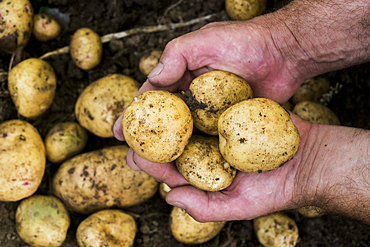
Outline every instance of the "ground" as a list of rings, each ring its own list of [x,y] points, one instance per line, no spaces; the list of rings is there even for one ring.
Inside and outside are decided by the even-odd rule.
[[[25,50],[28,57],[39,57],[47,52],[69,45],[71,36],[79,27],[88,27],[94,30],[100,35],[104,35],[138,27],[184,22],[198,17],[215,14],[210,21],[228,20],[228,17],[224,9],[224,1],[203,0],[163,1],[128,0],[30,0],[36,13],[44,6],[57,9],[62,13],[70,14],[70,22],[62,34],[55,40],[43,43],[39,42],[32,37]],[[57,55],[46,59],[54,68],[58,79],[58,85],[55,99],[50,109],[41,117],[26,120],[37,127],[43,137],[53,124],[66,121],[75,121],[74,105],[79,95],[87,85],[107,74],[120,73],[130,76],[140,82],[144,82],[145,76],[138,70],[138,63],[141,56],[153,49],[163,50],[167,42],[176,37],[199,28],[207,22],[200,23],[174,30],[134,35],[104,44],[103,60],[99,66],[87,72],[76,67],[68,54]],[[332,72],[325,75],[331,82],[332,88],[339,88],[327,105],[338,115],[342,125],[361,128],[370,129],[370,102],[368,98],[370,87],[369,63],[339,71]],[[329,215],[312,219],[306,218],[293,211],[286,212],[297,222],[300,238],[297,246],[369,246],[369,228],[353,220]],[[169,216],[171,208],[158,194],[145,203],[124,209],[134,214],[138,229],[134,246],[185,246],[174,239],[169,228]],[[252,221],[236,221],[228,223],[216,238],[199,246],[261,246],[253,231]],[[16,247],[27,246],[15,232],[15,211],[19,202],[0,202],[0,247]],[[1,76],[0,81],[0,122],[18,118],[25,119],[18,115],[7,90],[6,76]],[[115,138],[102,139],[90,134],[88,145],[83,152],[120,144]],[[64,247],[77,247],[75,234],[78,223],[87,216],[71,214],[72,221]],[[47,163],[47,171],[37,194],[48,194],[50,178],[58,167],[54,164]],[[0,72],[7,72],[12,57],[7,54],[0,54]],[[268,0],[267,11],[271,11],[284,5],[278,0]]]

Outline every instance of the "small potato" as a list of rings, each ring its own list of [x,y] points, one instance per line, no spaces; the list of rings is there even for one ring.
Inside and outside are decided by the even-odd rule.
[[[30,196],[36,191],[40,184],[44,174],[46,161],[45,154],[45,149],[43,141],[37,130],[32,125],[25,121],[21,120],[10,120],[0,124],[0,201],[17,201]]]
[[[78,155],[64,162],[57,171],[52,180],[52,187],[54,195],[61,199],[66,206],[71,211],[83,214],[89,214],[102,209],[106,209],[114,207],[126,207],[138,204],[150,198],[157,192],[158,186],[156,179],[145,173],[131,170],[126,162],[127,153],[129,149],[127,145],[120,145],[90,152]]]
[[[149,53],[151,54],[147,54],[142,57],[139,62],[139,68],[140,72],[144,74],[146,76],[148,76],[151,71],[156,67],[162,54],[162,51],[154,50]]]
[[[340,121],[333,111],[332,111],[327,107],[318,103],[310,101],[303,101],[294,106],[293,113],[304,119],[313,123],[327,125],[340,125]]]
[[[253,220],[254,229],[259,241],[263,246],[268,247],[286,247],[295,246],[297,242],[299,235],[298,228],[294,220],[284,214],[280,213],[275,213],[269,215],[260,217]]]
[[[70,46],[70,52],[72,59],[78,67],[84,70],[89,70],[97,66],[101,62],[102,58],[103,50],[102,43],[100,37],[97,33],[92,30],[88,28],[79,28],[74,34],[71,41]]]
[[[222,156],[219,149],[219,142],[217,137],[209,137],[193,135],[190,139],[188,144],[185,148],[184,152],[174,161],[179,171],[190,184],[200,189],[207,191],[219,191],[224,189],[232,183],[236,175],[236,170],[228,164],[228,163]]]
[[[25,117],[37,117],[46,111],[50,106],[54,100],[56,88],[56,78],[54,70],[46,61],[35,58],[31,58],[21,62],[10,71],[8,78],[8,85],[10,94],[19,114]]]
[[[252,19],[252,18],[262,14],[266,7],[267,1],[268,0],[225,0],[225,7],[228,14],[232,19],[237,20],[247,20]]]
[[[30,39],[32,33],[33,23],[33,8],[29,0],[7,0],[5,1],[0,1],[0,51],[4,51],[9,53],[13,53],[17,47],[25,47]]]
[[[158,191],[162,199],[165,199],[167,195],[171,189],[168,185],[162,182],[159,185]]]
[[[205,73],[199,76],[192,81],[186,94],[186,102],[191,111],[195,127],[206,134],[218,136],[218,120],[220,116],[226,109],[235,104],[253,97],[253,93],[251,87],[243,78],[229,72],[216,70]]]
[[[323,216],[325,213],[326,212],[322,209],[318,207],[314,206],[305,206],[307,207],[302,207],[297,209],[297,212],[306,217],[311,218]]]
[[[136,234],[137,229],[135,220],[131,215],[127,214],[120,210],[110,209],[112,210],[103,210],[95,213],[91,215],[80,223],[77,230],[76,235],[77,241],[79,246],[82,247],[88,246],[91,247],[100,247],[104,246],[115,247],[132,247]]]
[[[79,153],[83,150],[87,143],[88,137],[87,131],[83,128],[77,123],[73,122],[66,122],[64,123],[60,123],[55,125],[50,129],[45,138],[45,142],[46,154],[47,159],[53,163],[60,163],[70,158]]]
[[[61,27],[60,25],[52,16],[45,14],[41,13],[43,14],[35,14],[33,18],[34,27],[33,28],[33,34],[38,41],[45,42],[54,39],[59,35],[61,31]]]
[[[192,134],[193,126],[193,122],[189,108],[183,100],[170,92],[157,90],[151,90],[145,92],[135,99],[126,110],[124,114],[122,123],[124,136],[128,145],[132,148],[135,153],[144,158],[153,162],[162,163],[171,162],[180,156],[188,142]]]
[[[330,88],[330,82],[327,78],[323,77],[316,77],[307,80],[302,84],[300,86],[293,96],[292,97],[292,102],[294,105],[300,103],[298,102],[306,101],[310,101],[319,102],[320,97],[324,94],[328,92]]]
[[[183,243],[188,244],[201,244],[206,242],[210,240],[216,236],[222,229],[225,225],[227,221],[213,222],[201,223],[193,219],[190,215],[186,213],[186,211],[178,207],[174,207],[171,213],[170,218],[170,225],[171,231],[176,240]]]
[[[127,76],[119,74],[114,74],[103,77],[87,86],[78,99],[75,106],[75,112],[78,122],[89,131],[100,137],[106,138],[113,137],[112,128],[116,120],[130,103],[133,100],[139,89],[139,83],[133,79]]]
[[[65,239],[66,239],[67,231],[70,225],[70,217],[66,208],[58,198],[52,196],[34,195],[22,201],[19,205],[16,212],[16,230],[23,241],[32,246],[55,247],[61,246]]]
[[[220,150],[222,155],[229,164],[238,170],[246,172],[262,172],[277,169],[293,158],[298,149],[300,142],[300,136],[298,130],[292,121],[289,114],[286,110],[273,100],[261,98],[256,98],[243,101],[227,109],[220,117],[218,124]]]

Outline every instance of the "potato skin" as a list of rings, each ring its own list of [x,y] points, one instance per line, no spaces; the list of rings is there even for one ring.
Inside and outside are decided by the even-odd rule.
[[[54,100],[56,88],[56,76],[53,68],[44,60],[36,58],[31,58],[23,61],[14,67],[10,72],[8,78],[8,85],[11,97],[20,115],[27,117],[37,117],[46,111],[50,106]]]
[[[76,102],[75,109],[76,118],[81,125],[89,131],[100,137],[106,138],[113,137],[112,128],[116,120],[130,103],[133,100],[139,89],[139,85],[137,81],[127,76],[119,74],[111,74],[113,75],[108,75],[92,83],[86,87]]]
[[[132,148],[135,153],[144,158],[153,162],[162,163],[171,162],[180,156],[188,142],[192,134],[193,126],[193,122],[190,111],[184,101],[170,92],[157,90],[149,90],[137,97],[126,110],[124,114],[122,123],[124,136],[128,145]]]
[[[314,206],[306,206],[297,209],[297,212],[306,217],[311,218],[323,216],[325,213],[326,212],[322,209],[318,207]]]
[[[73,122],[67,122],[54,125],[48,132],[45,138],[46,157],[50,162],[55,163],[60,163],[73,156],[79,153],[83,150],[87,143],[88,137],[87,131],[83,128],[77,123]]]
[[[33,24],[34,22],[33,30],[33,34],[38,41],[45,42],[51,40],[55,38],[59,35],[61,31],[61,27],[59,23],[52,17],[49,15],[41,13],[42,14],[35,14],[33,17]]]
[[[126,207],[138,204],[153,196],[156,192],[158,188],[158,183],[155,179],[144,172],[137,172],[130,169],[126,162],[127,151],[129,149],[127,145],[120,145],[90,152],[78,155],[64,162],[57,171],[52,180],[52,187],[54,195],[61,199],[68,209],[74,212],[85,214],[89,214],[102,209],[107,209],[113,207]]]
[[[227,221],[201,223],[195,220],[184,210],[175,206],[172,210],[170,217],[170,226],[172,233],[176,240],[183,243],[188,244],[201,244],[206,242],[210,240],[216,236],[222,229],[225,225]]]
[[[72,39],[70,45],[70,52],[72,59],[78,67],[84,70],[89,70],[95,67],[100,63],[102,59],[103,49],[102,43],[100,37],[97,33],[92,30],[88,28],[80,28],[73,34]]]
[[[292,103],[295,105],[303,101],[311,101],[318,102],[320,97],[325,93],[329,91],[330,87],[330,82],[327,78],[323,77],[314,77],[316,78],[311,78],[302,83],[298,89],[292,97]]]
[[[19,205],[16,212],[16,230],[23,241],[33,246],[54,247],[61,246],[65,239],[66,239],[67,231],[70,225],[70,217],[66,208],[58,198],[52,196],[38,195],[34,195],[22,201]]]
[[[162,54],[162,51],[156,50],[154,50],[149,53],[151,54],[147,54],[142,57],[141,58],[139,62],[139,68],[140,72],[144,74],[146,76],[148,76],[151,71],[156,67]]]
[[[120,210],[109,209],[97,212],[91,215],[87,218],[81,222],[77,229],[76,236],[78,244],[81,247],[87,246],[92,247],[110,246],[111,247],[132,247],[136,234],[137,229],[135,220],[131,215],[127,214]]]
[[[227,109],[221,116],[218,123],[219,129],[219,142],[221,154],[229,164],[238,170],[246,172],[262,172],[272,170],[280,167],[293,158],[298,149],[300,142],[300,136],[298,130],[292,121],[288,112],[277,103],[269,99],[259,98],[246,100],[235,105]]]
[[[219,142],[217,137],[203,136],[193,135],[190,139],[188,144],[185,148],[184,152],[174,161],[179,171],[190,184],[200,189],[207,191],[219,191],[224,189],[232,183],[236,175],[236,170],[228,164],[226,160],[222,156],[219,149]]]
[[[340,121],[333,111],[332,111],[327,107],[318,103],[311,101],[302,101],[295,105],[293,109],[293,113],[294,113],[300,117],[312,123],[327,125],[340,125]]]
[[[206,134],[217,136],[218,134],[218,120],[221,114],[229,107],[241,101],[253,98],[253,93],[249,84],[242,78],[232,73],[224,71],[217,70],[205,73],[195,78],[191,83],[189,87],[189,90],[186,94],[186,101],[191,111],[195,127]]]
[[[228,14],[232,19],[237,20],[247,20],[252,19],[252,18],[262,14],[266,7],[267,1],[268,0],[225,0],[225,7]]]
[[[30,196],[37,190],[42,180],[44,173],[46,161],[45,154],[45,149],[43,141],[37,130],[32,125],[25,121],[21,120],[10,120],[0,124],[0,171],[4,171],[0,173],[0,201],[17,201]]]

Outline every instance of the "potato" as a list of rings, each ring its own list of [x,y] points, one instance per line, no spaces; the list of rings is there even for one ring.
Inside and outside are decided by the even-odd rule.
[[[292,103],[290,101],[286,101],[282,106],[284,108],[289,111],[292,111],[294,107]]]
[[[151,71],[156,67],[162,54],[162,51],[156,50],[154,50],[149,53],[151,54],[146,54],[142,57],[141,58],[139,62],[139,68],[140,72],[144,74],[146,76],[148,76]]]
[[[46,61],[36,58],[31,58],[21,62],[11,70],[8,76],[8,86],[11,97],[17,109],[19,114],[25,117],[37,117],[46,111],[50,106],[54,100],[56,88],[56,77],[53,69]]]
[[[186,94],[186,102],[191,111],[195,127],[207,134],[218,136],[218,120],[221,114],[229,107],[241,101],[249,99],[253,97],[253,93],[249,84],[242,78],[229,72],[223,71],[210,71],[199,76],[192,81]]]
[[[167,195],[171,189],[168,185],[162,182],[159,185],[159,186],[158,190],[160,195],[162,199],[165,199]]]
[[[314,77],[316,78],[311,78],[307,80],[302,84],[300,86],[298,89],[292,97],[292,102],[294,105],[300,102],[305,101],[310,101],[319,102],[320,97],[325,93],[329,92],[330,86],[330,82],[327,78],[323,77]]]
[[[2,50],[11,53],[15,51],[17,47],[25,47],[29,40],[32,32],[33,22],[33,8],[29,0],[8,0],[6,1],[0,1],[0,50]]]
[[[326,212],[322,209],[318,207],[314,206],[306,206],[297,209],[297,212],[306,217],[311,218],[323,216],[325,213]]]
[[[201,244],[206,242],[210,240],[216,236],[222,229],[226,223],[226,221],[201,223],[195,220],[184,210],[175,206],[172,210],[170,217],[170,225],[171,231],[176,240],[183,243],[188,244]]]
[[[309,101],[303,101],[294,106],[293,113],[304,119],[313,123],[327,125],[340,125],[340,121],[333,111],[332,111],[327,107],[315,102]]]
[[[124,136],[128,145],[132,148],[135,153],[144,158],[153,162],[162,163],[171,162],[180,156],[188,142],[192,134],[193,126],[193,122],[190,111],[185,102],[175,95],[166,91],[154,90],[150,90],[145,92],[135,99],[126,110],[124,114],[122,123]]]
[[[83,128],[77,123],[73,122],[67,122],[54,125],[48,132],[45,138],[46,158],[51,162],[56,163],[60,163],[70,158],[79,153],[83,150],[87,143],[88,137],[87,131]]]
[[[200,189],[207,191],[219,191],[224,189],[232,183],[236,175],[236,170],[228,164],[228,163],[222,156],[219,149],[219,142],[217,137],[202,136],[194,135],[190,138],[188,145],[185,148],[184,152],[174,161],[179,171],[190,184]]]
[[[129,149],[127,145],[120,145],[90,152],[78,155],[64,162],[57,171],[52,180],[52,189],[54,194],[64,202],[68,209],[74,212],[85,214],[89,214],[102,209],[106,209],[114,207],[126,207],[138,204],[148,199],[154,195],[158,188],[158,183],[156,179],[143,172],[134,171],[129,168],[126,162],[127,151]]]
[[[109,209],[97,212],[91,215],[80,223],[77,229],[76,236],[78,244],[81,247],[89,246],[90,247],[99,247],[103,246],[116,247],[129,247],[133,246],[134,241],[137,229],[135,220],[131,215],[127,214],[120,210]]]
[[[35,14],[33,17],[33,24],[34,22],[33,30],[33,34],[38,41],[46,42],[47,41],[54,39],[59,35],[61,31],[61,27],[59,23],[51,16],[46,14],[40,13],[39,14]]]
[[[263,246],[268,247],[282,247],[295,246],[297,242],[299,235],[298,228],[294,220],[284,214],[279,213],[272,214],[260,217],[253,220],[254,229],[259,241]]]
[[[0,124],[0,172],[0,201],[17,201],[30,196],[37,190],[42,180],[44,173],[46,161],[45,154],[45,149],[43,141],[37,130],[32,125],[25,121],[21,120],[10,120]]]
[[[252,19],[252,18],[262,14],[265,9],[267,4],[267,0],[226,0],[225,5],[226,11],[231,18],[235,20],[247,20]]]
[[[243,101],[227,109],[220,117],[218,124],[220,150],[222,155],[229,164],[238,170],[246,172],[262,172],[272,170],[280,167],[293,158],[298,149],[300,142],[300,136],[298,130],[292,121],[289,114],[286,110],[273,100],[261,98],[256,98]]]
[[[54,247],[61,246],[65,239],[66,239],[67,231],[70,225],[70,217],[66,208],[58,198],[52,196],[40,195],[34,195],[22,201],[19,205],[16,211],[16,230],[23,241],[32,246]]]
[[[100,37],[97,33],[92,30],[88,28],[80,28],[73,34],[72,39],[70,45],[70,52],[72,59],[78,67],[84,70],[89,70],[97,66],[101,62],[102,58],[103,50],[102,43]]]
[[[112,128],[116,120],[134,98],[139,89],[139,85],[137,81],[127,76],[119,74],[111,74],[113,75],[108,75],[94,82],[87,86],[78,99],[75,106],[75,112],[78,122],[89,131],[100,137],[106,138],[113,137]]]

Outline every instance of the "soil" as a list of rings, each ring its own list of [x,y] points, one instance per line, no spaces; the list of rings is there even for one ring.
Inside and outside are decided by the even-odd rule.
[[[26,57],[39,57],[48,52],[69,45],[72,34],[80,27],[88,27],[94,30],[100,35],[104,35],[138,27],[184,22],[207,14],[216,14],[208,21],[220,21],[229,19],[224,9],[224,1],[185,0],[181,1],[169,0],[156,1],[136,0],[30,0],[36,13],[43,7],[56,8],[62,13],[69,14],[71,20],[57,39],[43,43],[39,42],[32,37],[25,49]],[[71,60],[69,54],[56,55],[45,59],[54,67],[58,80],[58,86],[55,99],[50,109],[40,117],[27,120],[37,128],[43,137],[53,124],[68,121],[76,121],[74,113],[74,105],[78,97],[85,87],[95,80],[112,73],[120,73],[130,76],[140,82],[144,82],[145,76],[139,71],[138,63],[141,56],[154,49],[163,50],[167,42],[181,35],[197,29],[207,23],[203,22],[174,30],[133,35],[104,44],[103,60],[99,66],[89,71],[80,70]],[[370,129],[370,103],[368,99],[370,91],[370,76],[369,63],[343,70],[329,73],[325,75],[331,82],[333,95],[327,98],[326,105],[335,112],[343,125],[347,126]],[[369,228],[353,220],[331,215],[314,218],[306,218],[293,211],[286,212],[297,222],[300,238],[297,246],[369,246]],[[169,215],[172,209],[158,194],[143,204],[124,209],[134,214],[138,228],[134,246],[185,246],[174,239],[169,228]],[[215,238],[198,246],[260,246],[253,229],[252,221],[234,221],[228,223]],[[29,246],[22,241],[15,229],[15,212],[19,202],[0,202],[0,247],[14,247]],[[0,81],[0,123],[12,119],[25,119],[18,114],[8,94],[6,76],[1,76]],[[113,138],[101,139],[89,133],[89,141],[84,152],[121,144]],[[72,223],[69,229],[67,238],[62,246],[67,247],[77,247],[75,233],[78,225],[86,216],[71,213]],[[45,176],[37,194],[49,194],[50,179],[58,166],[48,162]],[[11,58],[10,54],[0,53],[0,72],[8,71]],[[278,0],[268,0],[267,12],[282,6],[284,3]]]

